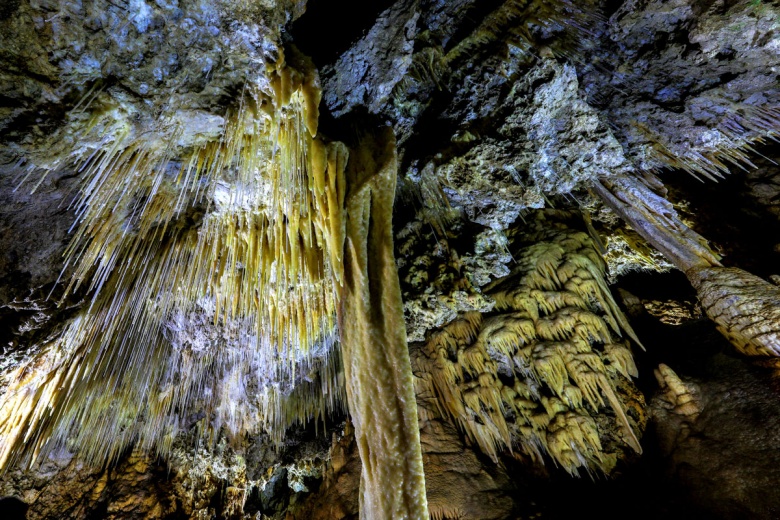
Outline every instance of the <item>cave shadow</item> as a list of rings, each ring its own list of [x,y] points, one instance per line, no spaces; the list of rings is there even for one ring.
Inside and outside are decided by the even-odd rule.
[[[0,497],[0,516],[5,520],[26,520],[27,518],[28,504],[17,497],[12,496]]]

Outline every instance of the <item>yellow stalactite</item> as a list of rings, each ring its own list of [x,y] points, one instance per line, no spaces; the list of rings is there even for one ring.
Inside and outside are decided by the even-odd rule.
[[[392,211],[397,171],[395,139],[389,128],[376,137],[366,136],[350,159],[346,231],[345,270],[340,321],[345,378],[349,407],[355,428],[355,436],[362,463],[360,509],[361,519],[381,520],[395,518],[422,520],[429,518],[420,443],[417,408],[403,313],[403,305],[393,249]]]
[[[5,413],[0,429],[0,465],[25,457],[32,462],[42,452],[68,443],[89,463],[102,464],[113,459],[131,443],[166,456],[177,432],[190,427],[182,419],[206,410],[208,416],[198,427],[202,442],[214,442],[220,429],[234,435],[265,430],[278,442],[292,423],[307,421],[343,406],[345,398],[339,379],[340,359],[331,347],[337,339],[336,312],[343,272],[344,216],[346,146],[325,142],[316,135],[320,95],[317,74],[310,62],[295,54],[302,71],[280,63],[268,79],[271,88],[249,84],[234,108],[227,112],[220,137],[191,150],[178,171],[173,168],[178,132],[175,126],[163,139],[122,132],[83,163],[75,233],[64,256],[72,273],[65,295],[87,288],[90,295],[86,306],[27,368],[11,376],[0,406]],[[317,377],[300,380],[300,374],[317,373]],[[276,391],[273,384],[289,387],[289,391]],[[247,375],[239,366],[258,371]],[[247,396],[236,404],[235,393]]]

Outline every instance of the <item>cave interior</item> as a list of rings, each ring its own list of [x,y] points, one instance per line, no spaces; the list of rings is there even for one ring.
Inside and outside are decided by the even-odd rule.
[[[164,520],[426,519],[641,518],[777,519],[780,515],[780,81],[780,4],[773,0],[80,0],[3,0],[0,14],[0,518],[15,519]]]

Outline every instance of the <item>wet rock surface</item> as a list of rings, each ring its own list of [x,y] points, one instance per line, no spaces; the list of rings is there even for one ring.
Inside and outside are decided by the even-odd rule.
[[[697,508],[711,517],[722,518],[775,518],[780,510],[780,497],[771,484],[778,478],[777,455],[771,445],[777,440],[779,393],[770,370],[750,366],[728,355],[718,354],[708,361],[700,372],[682,379],[699,396],[695,414],[687,414],[668,406],[668,400],[660,396],[651,404],[653,411],[652,422],[667,483],[677,488],[678,501],[684,496],[689,509]]]
[[[72,454],[60,453],[43,462],[35,471],[17,472],[4,478],[0,494],[17,497],[29,506],[26,517],[30,520],[55,518],[72,519],[95,518],[118,519],[131,518],[168,519],[181,518],[173,491],[173,484],[168,480],[166,467],[140,454],[129,454],[111,469],[86,468],[73,459]]]

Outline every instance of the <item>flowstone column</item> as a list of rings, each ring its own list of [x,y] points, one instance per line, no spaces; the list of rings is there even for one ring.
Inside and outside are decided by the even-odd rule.
[[[415,395],[407,342],[401,293],[393,251],[392,212],[397,172],[395,137],[389,128],[373,136],[367,136],[351,154],[347,175],[348,182],[346,235],[344,260],[345,278],[341,301],[340,325],[342,350],[349,408],[355,428],[355,436],[362,464],[360,504],[360,517],[367,520],[406,519],[429,519],[428,512]]]
[[[671,204],[637,178],[621,175],[617,175],[595,181],[593,189],[597,195],[638,233],[666,256],[668,260],[685,273],[695,289],[709,318],[715,322],[719,331],[742,353],[749,356],[763,356],[780,357],[780,288],[756,276],[737,268],[727,268],[722,266],[717,255],[710,250],[705,239],[682,223]]]

